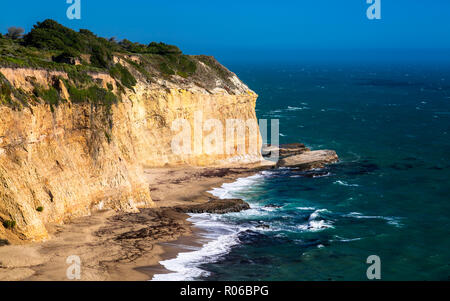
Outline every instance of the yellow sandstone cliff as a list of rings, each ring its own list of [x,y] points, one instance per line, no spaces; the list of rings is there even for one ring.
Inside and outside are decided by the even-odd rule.
[[[13,87],[29,93],[36,83],[44,87],[57,86],[61,97],[68,101],[53,107],[44,103],[36,103],[19,110],[0,104],[0,221],[16,223],[14,227],[0,224],[0,238],[15,242],[44,239],[48,237],[46,223],[62,223],[75,217],[89,215],[92,211],[107,208],[132,212],[142,207],[154,207],[148,185],[144,178],[143,168],[170,165],[216,165],[261,161],[259,131],[257,133],[258,149],[257,153],[241,155],[231,154],[206,154],[204,150],[187,154],[174,154],[171,148],[171,141],[177,133],[171,129],[172,121],[184,117],[194,129],[194,112],[202,111],[202,120],[217,119],[225,125],[227,119],[256,120],[255,110],[256,94],[250,90],[233,74],[227,80],[235,85],[224,88],[223,83],[217,82],[214,89],[206,89],[199,84],[179,77],[175,83],[160,79],[149,83],[136,74],[138,81],[133,90],[126,88],[126,96],[111,108],[111,131],[104,131],[105,110],[88,103],[72,103],[61,78],[67,78],[65,72],[18,68],[0,68],[0,72]],[[116,91],[116,82],[108,73],[89,74],[105,87],[109,84]],[[256,137],[238,137],[236,147],[243,143],[248,148],[249,140]],[[206,65],[200,63],[199,67],[208,71]]]

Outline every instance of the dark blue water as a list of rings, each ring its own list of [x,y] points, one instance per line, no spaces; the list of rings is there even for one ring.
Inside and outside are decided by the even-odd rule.
[[[217,216],[195,217],[201,220],[213,219],[216,226],[210,229],[220,229],[222,241],[208,246],[209,253],[215,248],[222,248],[221,252],[205,254],[195,269],[205,271],[190,278],[208,280],[366,280],[367,256],[376,255],[381,258],[381,275],[383,280],[449,280],[450,274],[450,136],[450,68],[440,67],[378,64],[377,66],[352,65],[327,67],[317,65],[279,66],[231,66],[232,70],[260,96],[257,105],[257,118],[280,119],[281,143],[302,142],[313,149],[334,149],[340,157],[340,162],[319,171],[301,173],[286,169],[262,173],[254,177],[227,184],[213,192],[218,196],[242,198],[251,204],[252,209],[244,212]]]

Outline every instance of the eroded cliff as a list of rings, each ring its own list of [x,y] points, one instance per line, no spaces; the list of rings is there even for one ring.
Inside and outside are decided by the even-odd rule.
[[[256,120],[255,105],[257,95],[246,86],[233,74],[209,57],[191,57],[197,68],[190,77],[174,74],[168,76],[156,73],[151,76],[140,69],[142,56],[119,54],[114,56],[114,63],[127,69],[136,80],[130,89],[109,73],[100,71],[83,73],[95,86],[82,84],[67,71],[15,66],[0,67],[0,83],[2,90],[0,99],[0,238],[16,244],[21,241],[45,239],[48,235],[46,227],[47,223],[62,223],[78,216],[89,215],[91,211],[108,208],[132,212],[140,208],[154,206],[149,189],[144,177],[143,168],[170,165],[215,165],[261,161],[259,131],[245,137],[237,137],[234,147],[244,144],[245,154],[228,153],[212,154],[205,150],[184,154],[175,154],[170,144],[177,133],[171,129],[172,122],[182,117],[194,128],[195,112],[201,112],[202,120],[215,119],[225,124],[228,119]],[[248,154],[249,140],[258,141],[258,152]],[[96,96],[90,96],[93,88]]]

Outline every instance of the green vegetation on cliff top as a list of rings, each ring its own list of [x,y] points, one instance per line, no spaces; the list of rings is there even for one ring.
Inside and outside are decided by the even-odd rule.
[[[177,82],[175,75],[200,85],[205,88],[214,88],[215,78],[222,78],[226,84],[233,85],[229,80],[230,72],[211,57],[203,56],[191,56],[183,54],[178,47],[162,43],[151,42],[147,45],[132,42],[126,39],[118,42],[113,38],[107,39],[97,36],[89,30],[82,29],[77,32],[52,20],[48,19],[36,24],[31,31],[21,37],[4,36],[0,34],[0,67],[45,69],[65,72],[69,79],[55,78],[52,87],[45,89],[36,84],[32,95],[27,95],[22,91],[13,87],[0,72],[0,104],[9,105],[18,109],[29,105],[32,101],[48,103],[52,108],[62,102],[60,82],[64,83],[69,93],[72,102],[89,102],[99,105],[104,105],[109,109],[111,105],[121,98],[125,89],[133,90],[138,78],[150,83],[159,78]],[[117,91],[113,91],[113,86],[109,83],[104,90],[102,83],[92,78],[91,73],[105,73],[110,75],[116,80]],[[198,70],[199,64],[205,65],[209,68],[207,72]]]

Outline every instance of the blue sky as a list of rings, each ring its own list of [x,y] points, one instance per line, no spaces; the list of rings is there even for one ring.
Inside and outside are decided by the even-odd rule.
[[[381,0],[382,20],[367,20],[366,11],[368,5],[365,0],[268,0],[217,1],[211,0],[173,0],[169,1],[137,0],[120,1],[116,0],[82,0],[82,20],[69,20],[66,16],[67,0],[22,0],[18,9],[18,1],[8,1],[2,4],[0,15],[0,31],[4,33],[9,26],[22,26],[28,31],[37,22],[50,17],[66,26],[76,29],[87,28],[101,36],[123,38],[141,42],[160,41],[178,45],[184,52],[192,54],[210,54],[214,55],[248,53],[274,53],[295,53],[301,51],[356,49],[362,50],[391,49],[432,49],[436,50],[450,49],[450,0]]]

